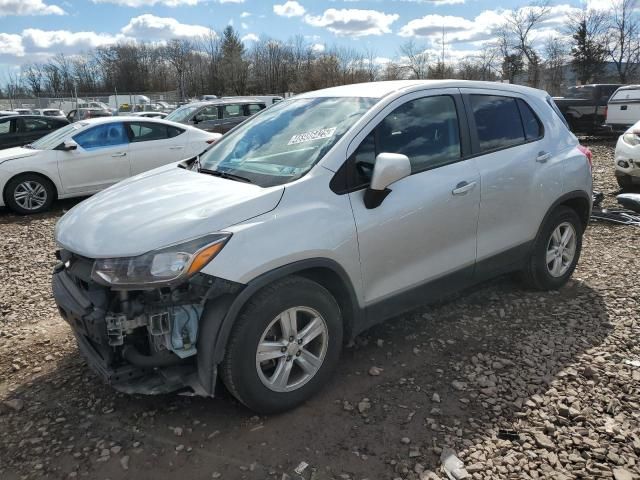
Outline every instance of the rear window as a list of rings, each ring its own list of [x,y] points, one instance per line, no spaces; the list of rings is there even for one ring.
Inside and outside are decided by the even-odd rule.
[[[525,142],[525,135],[517,104],[515,98],[490,95],[471,95],[471,103],[481,152],[486,152],[518,145]]]
[[[619,90],[614,93],[610,100],[611,103],[615,103],[618,102],[622,103],[632,101],[640,101],[640,89],[625,89],[623,90]]]

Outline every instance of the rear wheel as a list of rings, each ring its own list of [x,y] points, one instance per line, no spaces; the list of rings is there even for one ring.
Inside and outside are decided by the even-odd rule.
[[[338,362],[342,341],[342,321],[339,307],[330,293],[319,284],[302,277],[289,277],[273,284],[260,291],[250,300],[237,320],[230,337],[221,370],[223,381],[232,394],[249,408],[261,413],[273,413],[293,408],[312,396],[331,376]]]
[[[583,229],[580,219],[573,209],[562,206],[555,209],[546,221],[534,246],[533,251],[522,274],[524,282],[530,287],[541,290],[558,289],[566,283],[572,274],[578,262],[581,250]]]
[[[5,201],[8,207],[13,211],[22,215],[40,213],[48,210],[51,206],[55,198],[55,189],[51,181],[41,175],[33,174],[23,174],[15,177],[8,182],[5,191]]]

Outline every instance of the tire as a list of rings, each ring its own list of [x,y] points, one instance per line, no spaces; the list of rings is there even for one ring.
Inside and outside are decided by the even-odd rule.
[[[579,259],[582,245],[583,226],[577,213],[572,209],[561,205],[553,211],[542,227],[531,254],[523,271],[521,277],[526,285],[537,290],[550,290],[559,289],[567,282],[575,269]],[[555,249],[557,236],[553,236],[557,230],[564,239],[563,234],[569,229],[573,229],[573,245],[569,239],[567,246],[560,249]],[[554,255],[553,260],[547,264],[547,259]],[[558,268],[558,255],[560,259],[560,268]]]
[[[343,329],[341,311],[336,301],[324,287],[303,277],[291,276],[276,282],[259,291],[247,303],[236,321],[227,344],[225,357],[221,365],[221,376],[227,388],[236,398],[250,409],[263,414],[277,413],[294,408],[312,396],[329,380],[337,365],[342,345]],[[290,318],[295,319],[297,334],[305,339],[299,340],[284,331],[283,322],[290,325]],[[313,333],[320,331],[325,333],[304,336],[305,328],[313,322]],[[258,362],[258,348],[262,341],[261,358],[269,356],[277,357]],[[280,382],[285,376],[277,373],[286,373],[288,367],[290,373],[284,382]],[[307,373],[314,369],[314,365],[320,365],[313,374]],[[313,337],[309,344],[299,344]]]
[[[52,182],[45,177],[37,174],[28,173],[19,175],[11,179],[7,184],[4,194],[6,205],[14,212],[21,215],[35,214],[49,210],[56,196],[56,191]]]
[[[633,181],[630,175],[616,175],[616,180],[622,192],[623,191],[627,191],[632,189],[633,187]]]

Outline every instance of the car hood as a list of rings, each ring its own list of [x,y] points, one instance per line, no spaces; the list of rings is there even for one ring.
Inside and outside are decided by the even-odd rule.
[[[106,258],[135,256],[156,249],[222,230],[232,225],[273,210],[279,202],[284,191],[284,186],[266,188],[178,168],[174,164],[129,179],[103,191],[75,206],[60,219],[56,227],[56,240],[62,247],[80,255],[91,258]]]
[[[40,150],[31,149],[20,147],[15,147],[7,149],[0,150],[0,164],[10,160],[15,160],[20,158],[24,158],[36,155]]]

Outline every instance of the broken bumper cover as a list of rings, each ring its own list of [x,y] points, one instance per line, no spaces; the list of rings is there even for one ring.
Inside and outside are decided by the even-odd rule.
[[[52,283],[53,294],[61,315],[71,326],[81,352],[91,369],[116,390],[131,394],[160,394],[190,387],[196,394],[207,394],[198,388],[194,364],[180,365],[164,368],[140,368],[117,359],[113,348],[109,346],[105,321],[106,311],[94,303],[91,292],[82,288],[82,283],[76,280],[60,266],[53,272]]]

